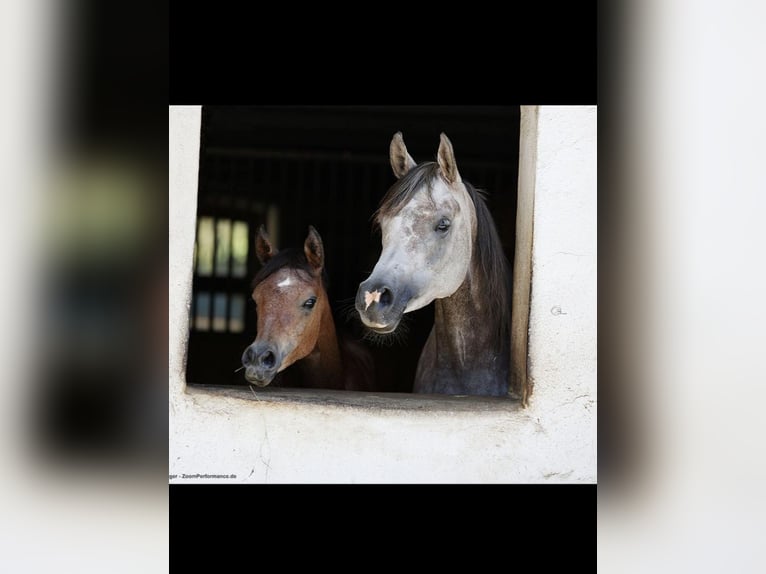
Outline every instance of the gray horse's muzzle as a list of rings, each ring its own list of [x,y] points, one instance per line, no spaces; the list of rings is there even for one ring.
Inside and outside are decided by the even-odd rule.
[[[360,284],[356,297],[355,306],[363,323],[369,328],[379,333],[389,333],[394,331],[398,326],[410,297],[407,290],[399,290],[380,281],[370,279]]]

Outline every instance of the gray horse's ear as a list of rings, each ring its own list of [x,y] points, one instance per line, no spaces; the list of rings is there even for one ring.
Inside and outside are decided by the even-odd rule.
[[[417,165],[414,160],[409,154],[403,140],[402,133],[398,131],[393,137],[390,146],[390,160],[393,171],[398,180],[411,169]]]
[[[460,183],[462,180],[457,168],[452,145],[450,141],[444,133],[440,133],[440,144],[438,150],[438,163],[442,173],[448,182],[453,183]]]
[[[309,228],[309,232],[304,244],[304,250],[307,260],[313,269],[317,272],[321,271],[324,265],[324,253],[323,244],[320,236],[314,227],[310,225]]]
[[[278,252],[277,249],[272,246],[266,231],[264,225],[261,225],[258,231],[255,242],[256,246],[256,255],[261,264],[264,265]]]

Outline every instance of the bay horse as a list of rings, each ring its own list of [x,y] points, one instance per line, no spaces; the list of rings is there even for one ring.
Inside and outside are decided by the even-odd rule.
[[[263,266],[254,277],[252,296],[257,308],[257,336],[253,343],[247,347],[242,356],[246,380],[262,388],[272,383],[276,386],[370,391],[374,390],[374,371],[372,353],[356,341],[338,338],[326,289],[327,279],[323,244],[320,235],[311,225],[302,249],[292,248],[277,251],[272,245],[262,224],[256,238],[256,255]]]
[[[380,335],[396,331],[404,314],[421,308],[435,301],[434,325],[419,358],[413,389],[417,393],[505,396],[509,391],[511,274],[494,222],[485,202],[484,193],[461,179],[450,140],[442,132],[436,161],[417,165],[406,149],[401,132],[397,132],[390,143],[390,162],[397,181],[391,186],[374,215],[374,220],[382,234],[382,252],[369,278],[360,284],[354,304],[365,326]]]

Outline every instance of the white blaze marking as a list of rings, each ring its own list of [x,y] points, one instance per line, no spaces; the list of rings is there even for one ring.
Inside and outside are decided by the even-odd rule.
[[[286,287],[291,285],[292,283],[291,279],[292,278],[288,277],[286,278],[277,284],[278,287]]]
[[[378,290],[372,292],[366,291],[364,296],[365,298],[365,312],[373,302],[379,302],[381,294]]]

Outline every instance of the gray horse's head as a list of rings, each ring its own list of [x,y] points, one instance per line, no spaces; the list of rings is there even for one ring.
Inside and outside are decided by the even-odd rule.
[[[359,286],[355,305],[363,323],[377,333],[391,333],[397,328],[404,313],[422,308],[434,300],[451,296],[465,280],[470,266],[476,229],[476,213],[474,204],[459,174],[452,145],[447,136],[442,133],[436,162],[426,162],[418,166],[409,154],[400,132],[394,135],[390,147],[391,166],[398,180],[389,190],[375,215],[375,220],[382,232],[382,253],[370,277]]]

